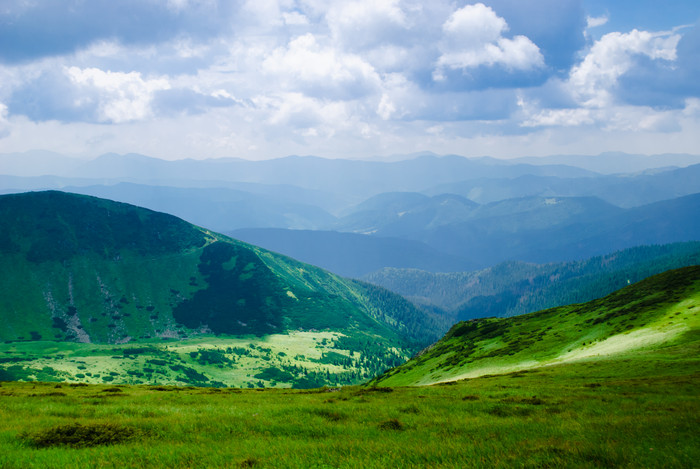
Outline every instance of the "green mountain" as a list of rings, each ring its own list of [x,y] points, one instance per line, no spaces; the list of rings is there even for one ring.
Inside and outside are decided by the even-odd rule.
[[[130,382],[250,385],[315,385],[356,382],[400,362],[441,335],[444,325],[420,312],[403,298],[377,287],[343,279],[320,269],[195,226],[169,215],[92,197],[52,191],[0,196],[0,266],[5,274],[0,279],[0,340],[6,342],[0,352],[0,365],[8,378]]]
[[[409,385],[423,385],[488,375],[525,371],[563,363],[592,362],[668,347],[698,347],[700,338],[700,266],[692,266],[656,275],[597,300],[586,303],[554,308],[516,317],[479,319],[458,323],[438,342],[410,361],[387,372],[374,381],[384,386]]]
[[[435,273],[414,269],[385,268],[362,278],[367,281],[389,289],[407,298],[425,310],[440,310],[454,321],[493,316],[502,317],[528,313],[552,307],[593,300],[648,277],[665,271],[693,265],[700,265],[700,241],[635,247],[580,261],[558,263],[536,264],[521,262],[508,262],[477,271],[442,273]]]

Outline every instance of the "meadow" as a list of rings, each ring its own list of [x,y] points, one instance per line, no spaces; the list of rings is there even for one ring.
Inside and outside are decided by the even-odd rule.
[[[0,468],[116,467],[271,467],[275,468],[498,467],[693,467],[700,459],[698,345],[666,346],[605,359],[588,359],[530,370],[422,387],[391,387],[352,386],[306,390],[217,388],[69,383],[0,382]]]

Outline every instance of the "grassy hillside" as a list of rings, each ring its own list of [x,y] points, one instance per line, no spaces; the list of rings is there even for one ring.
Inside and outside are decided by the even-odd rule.
[[[324,388],[308,391],[281,389],[258,390],[37,383],[0,383],[0,467],[15,468],[162,467],[345,468],[429,467],[440,468],[488,467],[492,468],[599,467],[694,468],[700,458],[700,440],[697,429],[700,424],[698,358],[700,350],[695,342],[588,361],[572,362],[524,372],[471,379],[444,385],[399,388],[373,387]]]
[[[487,375],[530,370],[561,363],[596,360],[635,352],[681,344],[697,348],[700,329],[700,265],[659,274],[620,290],[601,299],[509,318],[487,318],[458,323],[437,343],[412,360],[380,376],[374,382],[383,385],[422,385]]]
[[[188,224],[174,217],[120,203],[59,192],[41,192],[0,197],[0,268],[8,274],[0,277],[0,312],[4,325],[0,331],[5,357],[5,373],[10,379],[79,380],[91,382],[172,382],[220,385],[272,385],[343,383],[357,382],[410,356],[420,346],[438,337],[441,326],[401,298],[388,292],[378,296],[357,284],[316,268]],[[284,345],[289,334],[311,334],[302,349]],[[275,367],[284,372],[259,375],[261,370]]]

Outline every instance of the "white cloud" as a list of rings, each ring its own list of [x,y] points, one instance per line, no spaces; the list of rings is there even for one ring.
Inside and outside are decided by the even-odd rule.
[[[314,35],[306,34],[291,40],[287,46],[275,49],[262,63],[262,67],[265,72],[275,76],[280,84],[289,91],[302,91],[311,96],[323,96],[336,99],[354,99],[365,95],[374,91],[380,83],[380,78],[371,65],[355,54],[344,54],[336,49],[319,44]]]
[[[378,105],[377,110],[377,114],[384,120],[389,120],[396,110],[396,107],[387,94],[383,94]]]
[[[0,102],[0,139],[4,138],[10,134],[10,124],[8,120],[8,108],[5,104]]]
[[[657,33],[635,30],[628,33],[615,32],[604,35],[601,39],[595,42],[581,62],[572,68],[567,81],[560,83],[561,89],[567,91],[577,106],[563,109],[539,109],[536,102],[523,99],[519,102],[523,115],[520,125],[524,127],[552,126],[571,127],[596,125],[607,132],[668,132],[680,130],[679,122],[683,112],[656,110],[648,106],[637,106],[625,105],[616,99],[617,83],[634,65],[637,57],[643,56],[653,60],[675,61],[676,57],[676,48],[681,36],[667,32]]]
[[[645,31],[634,30],[628,33],[622,33],[616,32],[607,34],[594,44],[582,62],[571,70],[569,82],[573,95],[580,104],[587,107],[603,107],[611,104],[614,100],[613,89],[620,77],[628,71],[633,64],[633,60],[636,55],[643,55],[655,60],[661,59],[671,61],[676,59],[676,47],[680,38],[679,34],[665,33],[653,33]]]
[[[574,109],[545,109],[528,116],[521,124],[524,127],[555,126],[562,126],[566,127],[573,126],[589,125],[594,123],[595,119],[592,116],[592,112],[588,109],[576,108]]]
[[[587,27],[588,29],[598,27],[606,24],[609,20],[610,19],[606,16],[594,17],[588,16],[586,19],[587,23]]]
[[[497,41],[508,28],[506,21],[502,18],[497,16],[493,9],[481,3],[473,5],[468,5],[454,12],[444,24],[443,29],[449,39],[455,41],[457,46],[461,44],[468,45],[483,45]]]
[[[299,26],[309,25],[309,21],[306,16],[296,11],[290,12],[285,12],[281,14],[284,20],[284,23],[288,25]]]
[[[407,17],[399,4],[400,0],[357,0],[348,2],[339,2],[332,6],[326,16],[327,22],[333,36],[337,41],[350,49],[362,48],[395,42],[410,26],[409,21]]]
[[[144,119],[152,115],[150,106],[154,92],[171,88],[168,81],[164,78],[144,80],[139,72],[132,72],[128,73],[105,71],[95,68],[81,69],[74,66],[65,69],[65,73],[74,84],[97,92],[97,98],[92,98],[92,94],[86,94],[85,100],[97,99],[98,119],[103,122],[121,123],[136,120]],[[86,106],[86,102],[76,102],[76,107]]]
[[[510,40],[502,35],[509,29],[506,21],[495,13],[493,9],[479,3],[474,5],[468,5],[454,12],[443,25],[444,39],[441,45],[442,55],[438,58],[437,67],[433,76],[438,80],[443,79],[443,68],[456,69],[466,69],[487,66],[501,65],[507,69],[522,70],[529,70],[544,66],[544,59],[538,47],[527,37],[519,35]]]

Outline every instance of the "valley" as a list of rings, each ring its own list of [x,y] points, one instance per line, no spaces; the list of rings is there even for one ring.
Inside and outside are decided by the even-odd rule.
[[[658,3],[599,0],[374,1],[78,0],[56,1],[2,0],[0,7],[0,469],[186,468],[269,469],[560,469],[696,469],[700,462],[700,1]]]
[[[294,158],[258,165],[235,161],[221,162],[250,171],[238,181],[144,181],[91,185],[105,168],[119,176],[118,164],[161,164],[133,155],[128,158],[107,157],[76,173],[53,177],[13,176],[2,180],[30,184],[72,184],[87,195],[51,190],[0,195],[0,268],[13,274],[0,277],[0,466],[5,467],[467,467],[690,467],[700,456],[696,432],[700,314],[700,259],[697,188],[691,177],[674,192],[649,190],[671,171],[690,174],[695,168],[658,169],[639,176],[595,175],[589,168],[468,161],[474,179],[468,195],[422,192],[416,168],[429,172],[433,182],[459,185],[451,171],[464,171],[463,160],[428,156],[399,166],[406,174],[378,192],[379,177],[395,173],[396,167],[352,162],[320,162],[312,158]],[[545,191],[491,200],[497,192],[473,191],[475,183],[499,186],[498,173],[541,183],[548,178],[563,178]],[[319,164],[344,169],[357,188],[299,175]],[[643,198],[606,200],[619,182],[619,195],[633,185]],[[583,178],[596,179],[594,195],[563,191],[585,186]],[[193,176],[204,167],[180,162]],[[293,174],[307,186],[288,185]],[[172,164],[169,179],[184,174]],[[208,224],[232,228],[224,235]],[[153,208],[185,216],[186,221]]]

